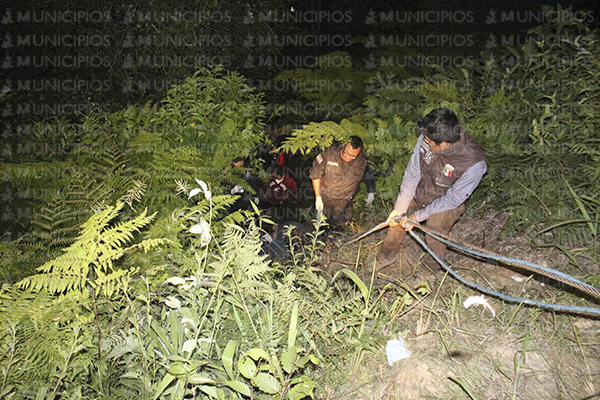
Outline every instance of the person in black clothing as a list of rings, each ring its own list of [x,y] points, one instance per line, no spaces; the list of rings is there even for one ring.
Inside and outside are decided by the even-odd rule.
[[[253,172],[250,164],[242,157],[235,157],[231,164],[234,169],[237,169],[237,172],[242,179],[250,186],[253,192],[248,191],[239,185],[232,187],[229,192],[230,194],[239,196],[238,200],[232,205],[229,211],[234,212],[241,209],[251,211],[253,209],[250,203],[253,202],[258,205],[258,199],[257,195],[260,185],[260,183]]]
[[[304,248],[310,243],[310,234],[314,234],[314,229],[295,221],[286,221],[273,226],[272,232],[267,239],[267,254],[273,258],[286,259],[290,257],[292,251],[296,254],[304,253]]]

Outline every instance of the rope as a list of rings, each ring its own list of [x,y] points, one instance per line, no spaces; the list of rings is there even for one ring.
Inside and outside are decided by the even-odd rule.
[[[446,264],[411,230],[409,232],[414,239],[423,247],[427,250],[430,255],[451,275],[460,282],[479,291],[506,301],[516,303],[520,303],[563,312],[573,312],[596,315],[600,315],[600,309],[589,307],[585,307],[565,305],[561,305],[534,300],[509,296],[487,288],[467,280],[459,275]],[[414,225],[418,227],[420,225]]]
[[[484,250],[476,246],[470,245],[466,248],[464,243],[457,244],[457,241],[453,242],[449,240],[448,236],[444,234],[423,226],[417,222],[412,220],[408,220],[412,225],[422,230],[434,238],[448,245],[468,253],[482,257],[515,264],[525,269],[550,278],[576,288],[594,296],[600,297],[600,290],[567,274],[530,262],[509,257],[504,257],[487,250]]]
[[[388,222],[386,221],[366,231],[357,233],[357,234],[338,240],[334,247],[338,247],[338,250],[361,239],[378,230],[388,226]]]
[[[600,297],[600,290],[565,273],[530,262],[509,257],[501,256],[473,245],[458,244],[449,240],[448,236],[442,233],[423,226],[414,220],[408,219],[407,222],[423,231],[434,238],[461,251],[481,257],[510,263],[536,273],[566,284],[594,296]],[[455,272],[430,249],[415,233],[410,230],[411,235],[449,274],[462,283],[485,293],[513,303],[521,303],[562,312],[576,312],[596,315],[600,315],[600,309],[588,307],[561,305],[506,295],[487,288],[465,279]],[[372,233],[388,225],[386,221],[367,231],[339,240],[336,244],[340,249],[363,238]],[[401,216],[395,219],[400,220]]]

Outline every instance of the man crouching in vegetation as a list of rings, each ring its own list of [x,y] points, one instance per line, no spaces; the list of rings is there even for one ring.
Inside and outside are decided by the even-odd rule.
[[[486,170],[485,155],[480,147],[461,127],[457,116],[451,111],[445,108],[440,108],[432,111],[424,117],[419,119],[417,125],[420,135],[405,172],[401,186],[394,208],[388,217],[389,229],[378,256],[376,268],[380,269],[395,264],[398,260],[397,256],[407,231],[412,229],[411,223],[406,223],[408,218],[418,222],[427,221],[426,226],[447,234],[465,210],[464,203],[476,188]],[[428,247],[442,260],[447,246],[428,235],[426,241]],[[423,259],[423,263],[435,274],[441,267],[431,255],[427,254]]]
[[[352,201],[358,190],[361,180],[365,181],[368,193],[367,205],[373,201],[375,193],[375,174],[367,164],[367,157],[362,150],[363,144],[362,139],[357,136],[351,136],[346,144],[329,148],[317,156],[313,163],[310,173],[310,177],[315,194],[315,206],[318,211],[322,210],[330,225],[335,229],[340,229],[344,223],[350,221],[352,217]]]

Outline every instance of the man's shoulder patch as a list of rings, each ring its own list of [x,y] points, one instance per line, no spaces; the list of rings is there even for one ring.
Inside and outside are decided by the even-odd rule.
[[[323,161],[323,158],[321,154],[319,154],[316,158],[317,161],[320,165]]]

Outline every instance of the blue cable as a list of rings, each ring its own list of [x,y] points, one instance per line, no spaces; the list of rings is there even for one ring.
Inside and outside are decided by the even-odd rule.
[[[409,232],[414,239],[450,274],[459,281],[482,292],[499,298],[506,301],[517,303],[521,303],[549,309],[557,311],[587,313],[589,314],[600,315],[600,309],[589,307],[585,307],[565,305],[561,305],[528,299],[520,298],[509,296],[487,288],[465,279],[459,275],[440,259],[411,229]],[[453,247],[459,248],[466,252],[482,256],[488,258],[501,259],[506,261],[509,260],[520,263],[526,263],[523,260],[511,259],[507,257],[495,256],[488,254],[474,251],[455,244],[444,239],[430,232],[424,231],[427,234]],[[529,265],[533,265],[537,268],[543,269],[559,275],[564,275],[570,280],[583,284],[597,290],[596,288],[579,281],[567,275],[533,263],[527,263]],[[415,221],[409,220],[416,228],[421,226]]]
[[[432,237],[446,244],[468,253],[486,258],[502,261],[511,262],[529,266],[535,268],[536,268],[561,277],[567,280],[578,284],[596,292],[600,293],[600,290],[567,274],[541,265],[526,261],[508,257],[481,252],[458,245],[430,232],[426,232]]]

